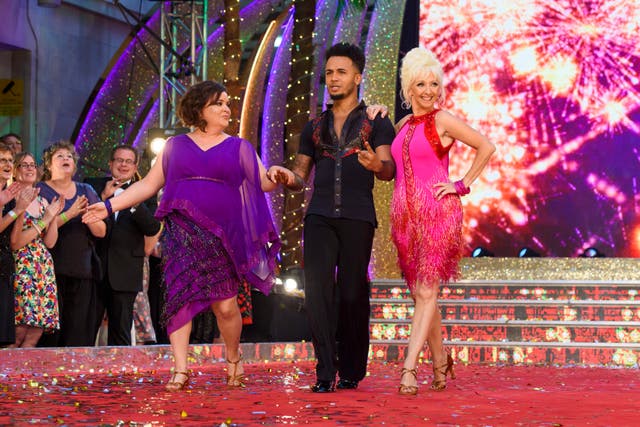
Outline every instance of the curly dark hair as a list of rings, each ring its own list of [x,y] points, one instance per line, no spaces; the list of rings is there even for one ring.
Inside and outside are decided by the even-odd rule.
[[[227,91],[224,85],[214,81],[204,81],[190,87],[181,99],[177,108],[177,115],[185,126],[196,127],[205,132],[207,124],[202,118],[202,110],[207,106],[216,102],[222,93]]]
[[[365,56],[361,48],[353,44],[342,42],[330,47],[326,52],[325,57],[325,61],[334,56],[346,57],[350,58],[358,69],[361,75],[363,73],[365,65]]]
[[[43,154],[43,172],[42,181],[46,181],[51,179],[51,165],[54,154],[58,151],[64,149],[70,152],[73,158],[74,163],[76,166],[79,158],[74,146],[71,142],[62,140],[54,143],[45,150]]]

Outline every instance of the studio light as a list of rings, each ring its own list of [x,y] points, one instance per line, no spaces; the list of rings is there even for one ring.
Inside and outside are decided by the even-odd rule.
[[[583,252],[580,256],[581,257],[590,258],[594,258],[607,257],[597,249],[593,247],[587,247]]]
[[[147,145],[149,150],[156,156],[162,151],[166,143],[167,139],[173,136],[184,134],[189,132],[189,128],[149,128],[147,134]]]
[[[276,280],[276,291],[299,297],[304,297],[304,273],[303,269],[296,267],[283,271]]]
[[[471,254],[473,258],[482,257],[495,257],[494,253],[483,247],[479,246],[474,249]]]
[[[283,285],[285,291],[289,293],[293,292],[299,289],[300,289],[300,285],[296,279],[289,277],[291,278],[286,278]]]
[[[524,247],[518,252],[518,257],[522,258],[535,257],[542,257],[539,253],[532,249],[528,247]]]

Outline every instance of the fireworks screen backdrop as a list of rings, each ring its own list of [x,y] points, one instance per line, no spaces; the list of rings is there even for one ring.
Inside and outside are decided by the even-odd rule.
[[[516,256],[522,246],[530,247],[543,256],[573,257],[594,246],[607,256],[640,257],[640,45],[640,2],[624,0],[559,0],[551,2],[544,0],[470,0],[466,1],[422,0],[420,16],[420,44],[433,51],[444,65],[447,102],[444,108],[461,117],[490,138],[497,148],[496,154],[480,179],[473,184],[471,194],[463,198],[465,213],[465,236],[468,248],[485,247],[498,256]],[[451,152],[450,177],[458,180],[468,170],[474,152],[458,142]]]

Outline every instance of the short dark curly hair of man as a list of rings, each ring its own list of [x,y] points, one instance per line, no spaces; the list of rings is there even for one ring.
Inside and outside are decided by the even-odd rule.
[[[343,42],[331,46],[326,52],[325,55],[326,60],[334,56],[346,57],[350,58],[358,69],[361,75],[364,71],[365,63],[365,56],[361,48],[356,45]]]
[[[115,159],[115,155],[118,150],[126,150],[132,152],[134,155],[134,160],[136,165],[138,164],[139,160],[139,152],[135,148],[130,145],[122,144],[120,144],[113,147],[110,154],[109,160],[112,161]]]
[[[207,106],[216,102],[222,93],[227,91],[224,85],[214,81],[208,80],[196,84],[190,87],[180,100],[177,109],[177,114],[183,124],[190,127],[196,127],[203,131],[206,129],[207,124],[202,118],[202,110]]]

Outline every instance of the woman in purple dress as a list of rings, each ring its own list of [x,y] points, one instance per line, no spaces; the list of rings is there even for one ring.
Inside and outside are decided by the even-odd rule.
[[[264,293],[269,293],[274,281],[275,256],[280,245],[263,192],[274,190],[278,183],[292,184],[295,178],[289,170],[279,166],[272,166],[266,171],[250,142],[224,133],[230,119],[229,97],[224,86],[212,81],[205,81],[190,88],[181,100],[177,112],[183,123],[194,128],[191,133],[171,138],[146,177],[112,199],[90,206],[83,219],[87,224],[107,217],[110,213],[130,207],[149,198],[164,186],[163,195],[155,216],[165,222],[162,240],[166,289],[164,318],[175,358],[174,372],[166,387],[169,391],[179,391],[188,383],[187,354],[193,316],[209,308],[213,310],[225,345],[228,371],[227,384],[233,387],[242,386],[244,374],[239,347],[242,321],[236,297],[243,279]]]

